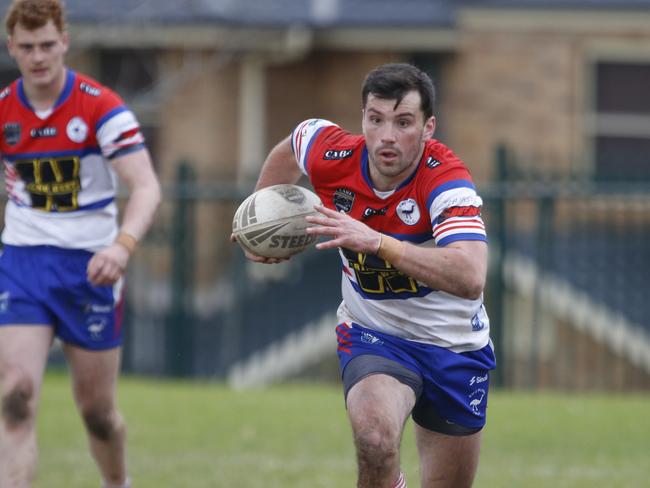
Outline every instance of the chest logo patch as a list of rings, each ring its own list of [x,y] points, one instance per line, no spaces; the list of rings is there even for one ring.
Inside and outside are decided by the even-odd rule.
[[[333,202],[336,209],[343,212],[348,213],[351,211],[354,202],[355,194],[350,190],[346,188],[338,188],[334,193],[333,198]]]
[[[82,118],[78,117],[73,117],[68,123],[66,129],[67,136],[74,142],[79,143],[83,142],[87,138],[88,132],[88,126]]]
[[[402,221],[407,225],[411,226],[416,224],[420,218],[420,213],[419,208],[415,200],[411,198],[401,201],[397,206],[397,214]]]
[[[3,125],[3,133],[5,141],[8,145],[12,146],[18,143],[20,139],[21,135],[21,125],[16,122],[10,122]]]

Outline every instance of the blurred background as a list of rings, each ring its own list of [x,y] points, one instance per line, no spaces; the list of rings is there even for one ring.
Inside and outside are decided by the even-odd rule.
[[[124,371],[144,375],[219,379],[239,388],[298,378],[338,381],[334,328],[339,297],[340,270],[336,253],[309,251],[282,265],[268,266],[246,263],[240,250],[229,242],[232,217],[239,203],[250,193],[266,153],[301,121],[311,117],[327,118],[353,132],[361,130],[360,83],[369,70],[385,62],[412,62],[430,74],[437,88],[437,134],[469,165],[482,198],[492,253],[485,297],[499,364],[494,381],[506,388],[627,391],[650,389],[650,95],[650,0],[445,1],[435,0],[113,0],[108,2],[66,1],[72,45],[68,65],[115,89],[135,112],[142,124],[164,191],[164,201],[153,227],[132,260],[128,276]],[[4,86],[19,75],[5,51],[0,56],[0,80]],[[61,361],[55,348],[52,361]],[[10,2],[1,0],[3,12]]]

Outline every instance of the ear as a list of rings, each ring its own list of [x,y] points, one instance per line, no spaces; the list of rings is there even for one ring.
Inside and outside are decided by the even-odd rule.
[[[69,36],[67,31],[64,31],[61,36],[61,39],[64,46],[64,53],[67,53],[69,48],[70,42]]]
[[[432,138],[435,131],[436,123],[436,121],[435,116],[431,116],[425,123],[423,133],[423,140],[428,140]]]
[[[14,57],[13,52],[14,45],[13,43],[12,36],[9,35],[7,38],[6,43],[7,50],[12,58]]]

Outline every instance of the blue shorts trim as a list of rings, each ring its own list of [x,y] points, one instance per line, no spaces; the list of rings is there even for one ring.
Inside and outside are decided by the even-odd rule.
[[[422,389],[413,412],[415,421],[426,418],[428,412],[449,422],[471,429],[480,429],[485,425],[489,385],[489,371],[497,367],[491,344],[477,351],[457,353],[438,346],[410,341],[365,328],[357,324],[344,324],[337,325],[338,353],[341,373],[344,374],[347,364],[354,358],[364,355],[380,356],[396,362],[418,375],[422,380]]]
[[[94,286],[88,282],[86,274],[87,265],[93,254],[84,250],[64,249],[51,246],[32,246],[24,247],[5,245],[0,256],[0,326],[39,324],[53,326],[55,335],[65,342],[90,350],[103,350],[119,347],[123,341],[121,300],[116,300],[114,286]]]

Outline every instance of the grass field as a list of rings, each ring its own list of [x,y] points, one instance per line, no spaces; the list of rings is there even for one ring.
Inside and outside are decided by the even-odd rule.
[[[218,384],[199,382],[179,382],[123,377],[120,384],[120,405],[129,425],[129,454],[130,472],[137,488],[183,487],[285,488],[354,487],[355,465],[350,432],[339,388],[335,385],[285,385],[257,391],[236,392]],[[482,459],[475,487],[482,488],[644,487],[650,485],[650,395],[589,395],[497,392],[491,393],[488,425],[485,430]],[[67,378],[61,373],[47,373],[38,424],[40,453],[39,473],[36,488],[91,488],[99,486],[98,477],[87,450],[81,423],[73,409]],[[411,488],[417,487],[417,460],[410,423],[403,441],[402,463]]]

